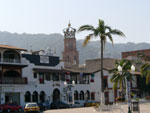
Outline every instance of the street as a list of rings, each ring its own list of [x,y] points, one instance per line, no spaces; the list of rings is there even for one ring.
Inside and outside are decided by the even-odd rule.
[[[95,107],[81,107],[83,108],[78,108],[64,109],[50,110],[45,111],[42,113],[100,113],[93,108]],[[150,103],[143,103],[141,104],[140,105],[140,113],[150,113]],[[124,113],[126,113],[128,112],[128,108],[126,103],[125,105],[121,105],[122,109],[123,107]],[[112,112],[116,113],[120,113],[120,110],[115,110]],[[104,111],[106,112],[102,112],[104,113],[108,113],[108,111]]]
[[[65,109],[61,109],[49,110],[41,112],[39,113],[98,113],[100,112],[96,111],[94,107],[83,107],[81,108],[75,108]],[[143,103],[141,104],[140,105],[140,113],[150,113],[150,103]],[[127,104],[121,105],[122,109],[123,107],[124,113],[126,113],[128,112],[128,107]],[[116,110],[112,111],[115,113],[120,113],[120,110]],[[108,113],[108,111],[104,111],[103,113]],[[18,112],[10,112],[13,113],[20,113]]]

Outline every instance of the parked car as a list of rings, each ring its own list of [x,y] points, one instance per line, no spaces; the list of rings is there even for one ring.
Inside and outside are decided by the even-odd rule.
[[[27,103],[25,106],[24,111],[25,113],[30,112],[35,112],[40,113],[40,109],[38,105],[36,104],[38,103]]]
[[[4,112],[7,111],[5,112],[17,111],[21,112],[22,111],[22,107],[18,105],[15,103],[7,103],[9,104],[4,104],[0,105],[0,112]]]
[[[50,106],[51,109],[57,109],[63,108],[67,108],[71,107],[67,104],[63,102],[57,101],[59,102],[52,102]]]
[[[50,103],[48,102],[43,103],[43,105],[48,109],[50,109]]]
[[[82,107],[83,105],[79,102],[75,101],[73,105],[72,103],[72,107],[78,108],[76,107]]]
[[[100,104],[100,102],[94,101],[91,101],[87,102],[83,105],[86,107],[99,106]]]
[[[41,103],[37,103],[40,109],[40,111],[44,111],[50,108],[47,107],[49,106],[44,105],[46,104]]]

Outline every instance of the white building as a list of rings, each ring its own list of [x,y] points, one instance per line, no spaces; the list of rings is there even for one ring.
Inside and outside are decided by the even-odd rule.
[[[53,56],[42,55],[26,54],[21,54],[21,51],[26,51],[23,49],[12,46],[0,45],[0,49],[1,53],[0,58],[0,67],[1,71],[0,78],[0,103],[15,102],[20,105],[24,106],[26,102],[48,102],[50,103],[54,101],[61,101],[68,102],[67,98],[67,94],[64,89],[65,89],[64,81],[68,81],[68,85],[69,84],[74,80],[75,81],[75,85],[72,89],[73,95],[75,101],[79,101],[80,103],[84,103],[88,100],[95,100],[95,92],[92,88],[92,84],[93,85],[97,83],[90,82],[91,78],[91,73],[86,73],[77,72],[66,70],[63,69],[63,62],[60,62],[59,57]]]

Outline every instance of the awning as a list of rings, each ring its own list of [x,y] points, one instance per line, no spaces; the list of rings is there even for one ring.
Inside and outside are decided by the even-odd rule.
[[[46,72],[59,73],[63,73],[63,70],[51,69],[46,69],[38,68],[34,68],[32,69],[36,72]]]

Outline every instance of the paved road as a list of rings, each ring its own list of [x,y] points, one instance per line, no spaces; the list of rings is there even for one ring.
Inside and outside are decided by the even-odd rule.
[[[65,109],[53,110],[49,110],[42,112],[45,113],[100,113],[97,111],[92,107],[84,107],[83,108],[79,108]],[[140,113],[150,113],[150,103],[145,103],[147,104],[140,104]],[[126,105],[121,105],[122,109],[123,107],[124,113],[126,113],[128,112],[128,106]],[[114,110],[113,113],[120,113],[120,110]],[[102,112],[105,113],[110,113],[108,111],[106,112]],[[134,113],[136,113],[135,111]]]

